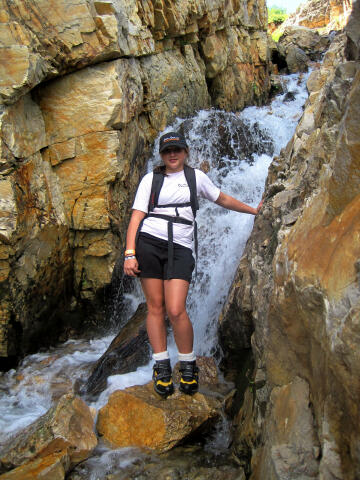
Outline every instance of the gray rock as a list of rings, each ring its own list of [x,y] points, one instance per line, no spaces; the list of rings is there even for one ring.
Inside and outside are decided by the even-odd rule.
[[[125,326],[114,339],[106,351],[96,363],[89,378],[84,386],[81,387],[81,391],[86,394],[92,396],[96,396],[106,388],[107,379],[110,375],[123,374],[136,370],[138,366],[146,364],[151,359],[150,348],[145,323],[146,319],[147,309],[145,302],[139,306],[137,310]]]
[[[308,64],[310,59],[301,48],[295,45],[289,45],[287,49],[286,60],[287,65],[289,73],[304,72],[308,71]]]

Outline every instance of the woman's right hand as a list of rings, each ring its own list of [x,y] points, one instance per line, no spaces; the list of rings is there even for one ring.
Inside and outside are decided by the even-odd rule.
[[[124,260],[124,273],[129,276],[136,277],[140,271],[138,268],[138,263],[137,259],[130,259],[128,260]]]

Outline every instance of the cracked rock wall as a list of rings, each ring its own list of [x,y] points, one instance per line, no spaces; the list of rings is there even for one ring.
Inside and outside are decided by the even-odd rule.
[[[220,329],[228,364],[235,356],[236,349],[252,348],[254,368],[248,375],[251,380],[236,420],[238,426],[234,443],[234,452],[247,468],[251,479],[289,479],[354,480],[360,478],[360,412],[359,407],[360,385],[360,267],[360,120],[360,3],[356,2],[345,33],[335,38],[320,68],[312,72],[307,83],[309,95],[302,118],[291,141],[271,165],[266,187],[264,207],[255,224],[220,322]],[[231,332],[237,329],[249,334],[235,345]]]
[[[89,323],[101,321],[105,287],[110,283],[115,261],[121,249],[133,194],[154,138],[177,116],[189,116],[199,109],[215,106],[230,110],[242,109],[247,104],[263,102],[267,98],[268,72],[265,1],[261,0],[245,2],[218,0],[125,0],[100,1],[80,0],[0,0],[0,356],[17,358],[55,339],[64,338],[84,327],[84,317]]]

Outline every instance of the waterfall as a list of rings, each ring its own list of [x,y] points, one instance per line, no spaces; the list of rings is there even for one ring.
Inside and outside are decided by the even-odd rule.
[[[229,113],[212,110],[208,111],[201,111],[191,119],[179,120],[167,128],[165,132],[179,130],[185,133],[190,149],[190,165],[197,168],[205,167],[211,180],[224,192],[256,208],[261,199],[268,168],[273,156],[279,154],[281,149],[290,140],[302,112],[301,108],[307,97],[303,82],[300,87],[298,75],[292,75],[287,78],[287,92],[275,99],[269,107],[248,107],[240,113]],[[198,278],[192,282],[188,298],[188,311],[194,327],[194,349],[197,354],[206,355],[213,355],[217,348],[217,321],[246,243],[252,228],[254,216],[225,210],[221,207],[206,200],[200,199],[200,209],[197,216],[199,245]],[[170,336],[169,352],[176,362],[176,347]],[[147,171],[151,171],[159,161],[157,153],[149,162]],[[153,150],[158,152],[158,139]],[[294,100],[284,102],[289,97]]]
[[[306,75],[300,81],[298,76],[292,75],[286,78],[286,90],[294,95],[279,95],[268,107],[248,107],[240,113],[228,113],[214,110],[198,112],[194,117],[184,120],[179,118],[167,131],[182,129],[187,137],[191,152],[190,165],[208,170],[208,175],[221,190],[255,207],[260,201],[268,168],[273,156],[278,154],[292,136],[302,112],[302,107],[307,96],[305,87]],[[197,219],[199,227],[199,247],[198,276],[191,286],[188,301],[188,310],[194,326],[196,354],[213,355],[217,348],[216,338],[217,320],[233,278],[254,220],[253,216],[227,211],[205,200],[201,200]],[[89,342],[83,341],[70,341],[60,347],[25,358],[19,368],[0,375],[0,444],[9,435],[23,428],[48,410],[56,396],[56,387],[65,383],[71,385],[76,377],[87,378],[92,363],[104,352],[112,339],[112,335]],[[115,390],[135,384],[142,384],[149,381],[152,373],[151,363],[131,373],[109,377],[107,390],[103,392],[94,406],[98,408],[105,404],[110,393]],[[134,309],[141,300],[141,295],[127,295]],[[176,350],[171,335],[169,348],[172,358],[176,358]],[[158,155],[149,160],[149,171],[157,161]],[[153,150],[158,152],[158,139]]]

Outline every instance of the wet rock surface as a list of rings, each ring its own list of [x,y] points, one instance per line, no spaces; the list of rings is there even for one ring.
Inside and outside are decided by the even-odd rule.
[[[42,458],[32,460],[23,465],[12,470],[0,476],[1,480],[30,480],[44,478],[42,479],[57,480],[64,480],[66,471],[69,469],[69,460],[66,452],[58,452],[46,456]]]
[[[81,391],[89,396],[95,396],[105,389],[108,376],[127,373],[135,370],[138,366],[146,364],[151,359],[150,348],[145,325],[147,310],[146,304],[141,304],[129,321],[111,343],[107,350],[96,363],[86,383],[81,387]]]
[[[159,455],[145,453],[135,449],[124,449],[112,452],[99,450],[97,458],[87,461],[75,468],[67,478],[71,480],[86,480],[91,473],[97,472],[99,480],[157,479],[162,480],[181,480],[185,478],[189,480],[245,480],[244,472],[231,458],[228,453],[223,453],[221,445],[212,449],[199,443],[195,444],[177,447],[170,451]]]
[[[229,125],[228,116],[220,111],[215,114],[209,116],[209,128],[213,128],[215,124],[217,127],[217,135],[213,135],[216,139],[214,142],[212,163],[216,168],[229,167],[224,163],[222,166],[219,159],[226,159],[230,161],[238,161],[245,160],[250,163],[255,155],[265,153],[272,156],[274,148],[272,139],[256,125],[251,128],[234,113],[231,123]],[[186,136],[193,129],[192,120],[185,120],[181,125],[181,129]],[[241,153],[239,157],[239,149]]]
[[[18,471],[9,473],[7,478],[22,478],[21,474],[30,476],[33,472],[41,472],[41,470],[58,472],[66,471],[90,456],[92,451],[97,446],[97,439],[93,429],[94,418],[86,404],[79,398],[70,393],[62,397],[46,414],[12,438],[8,442],[0,451],[0,466],[2,473],[15,468]]]

